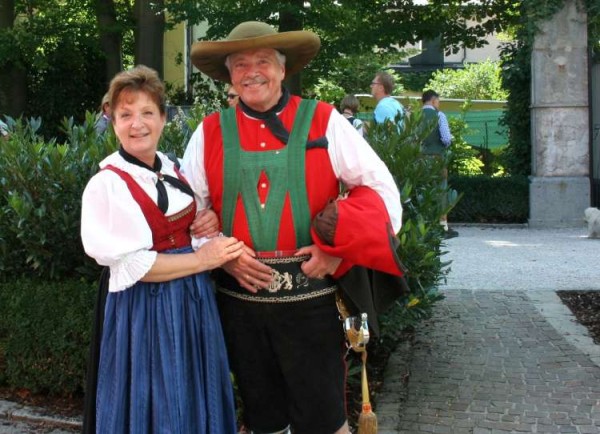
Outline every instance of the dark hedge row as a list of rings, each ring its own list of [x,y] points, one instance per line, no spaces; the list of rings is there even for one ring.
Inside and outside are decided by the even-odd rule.
[[[493,223],[527,223],[529,212],[529,182],[526,176],[493,177],[485,176],[473,176],[471,177],[454,177],[449,181],[452,187],[463,195],[461,200],[449,215],[449,219],[454,222]]]

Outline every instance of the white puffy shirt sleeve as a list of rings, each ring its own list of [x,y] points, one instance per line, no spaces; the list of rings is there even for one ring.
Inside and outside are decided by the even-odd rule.
[[[211,205],[207,179],[205,170],[204,157],[204,144],[203,123],[200,123],[188,142],[182,161],[181,170],[183,174],[189,183],[196,196],[197,205],[199,209],[207,208]]]
[[[326,132],[326,136],[328,140],[328,153],[336,176],[349,188],[360,186],[368,186],[378,193],[384,202],[389,214],[394,232],[398,233],[402,224],[402,208],[398,189],[391,173],[385,164],[361,135],[335,108],[331,114]]]
[[[149,272],[156,259],[157,252],[149,250],[153,245],[151,231],[139,206],[133,199],[124,181],[115,172],[104,170],[95,175],[89,182],[84,191],[82,199],[81,234],[84,250],[91,257],[95,259],[98,264],[110,267],[109,291],[114,292],[120,291],[132,286]]]
[[[197,208],[199,210],[210,208],[211,204],[209,189],[205,170],[204,157],[204,146],[203,123],[200,123],[192,135],[189,141],[183,156],[181,168],[182,173],[194,191]],[[192,237],[192,247],[196,250],[204,244],[208,239],[204,237],[200,238]]]

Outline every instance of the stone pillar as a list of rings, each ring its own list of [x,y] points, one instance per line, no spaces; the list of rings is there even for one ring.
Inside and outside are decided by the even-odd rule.
[[[540,31],[536,34],[532,55],[532,100],[531,113],[532,135],[532,174],[530,186],[530,214],[529,223],[531,227],[550,227],[583,226],[583,210],[590,205],[589,152],[589,124],[587,24],[585,8],[575,0],[565,0],[564,8],[546,22],[540,24]]]

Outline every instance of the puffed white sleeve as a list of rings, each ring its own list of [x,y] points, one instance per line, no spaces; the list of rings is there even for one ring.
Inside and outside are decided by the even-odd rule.
[[[194,191],[197,208],[199,210],[205,209],[211,206],[210,196],[204,162],[204,144],[203,123],[200,123],[190,139],[186,148],[182,161],[181,170],[186,179]],[[196,250],[209,240],[205,237],[198,238],[192,237],[192,248]]]
[[[149,250],[152,246],[152,234],[144,216],[139,206],[133,199],[125,183],[115,174],[109,171],[102,171],[93,177],[85,188],[82,198],[81,227],[81,237],[85,252],[100,265],[110,267],[109,291],[114,292],[120,291],[130,287],[140,280],[151,268],[156,260],[157,252]]]
[[[360,186],[368,186],[378,193],[383,200],[388,211],[394,231],[398,233],[402,224],[402,208],[398,188],[388,168],[372,148],[352,125],[336,110],[332,110],[326,133],[328,141],[328,152],[336,176],[349,188]]]
[[[195,194],[198,209],[203,209],[211,206],[207,179],[205,170],[204,159],[204,143],[203,124],[201,123],[192,135],[184,153],[181,168],[183,174],[189,183]]]

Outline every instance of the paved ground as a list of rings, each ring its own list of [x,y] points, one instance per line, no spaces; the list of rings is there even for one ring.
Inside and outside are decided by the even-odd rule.
[[[598,269],[598,262],[600,258],[600,240],[587,238],[585,229],[573,229],[547,230],[506,227],[495,228],[469,227],[456,227],[461,235],[448,241],[446,257],[452,261],[451,270],[446,283],[442,288],[450,289],[497,290],[521,290],[525,291],[538,290],[554,291],[562,289],[600,289],[600,273]]]
[[[427,433],[478,434],[533,433],[600,433],[600,346],[594,344],[554,292],[561,289],[600,289],[600,240],[587,240],[584,229],[534,230],[519,228],[493,228],[459,227],[460,236],[447,242],[447,258],[454,261],[447,282],[441,288],[447,298],[436,306],[433,317],[420,326],[413,345],[403,342],[389,360],[383,392],[376,404],[380,434],[422,434]],[[23,408],[13,403],[0,401],[0,434],[66,434],[74,431],[52,425],[55,421],[30,408]],[[78,421],[61,421],[70,427]],[[23,419],[36,422],[26,424]]]
[[[584,230],[554,230],[502,229],[462,227],[459,237],[448,241],[448,257],[454,261],[444,291],[446,299],[437,305],[433,317],[417,330],[414,345],[402,344],[391,358],[386,375],[384,392],[377,405],[381,434],[454,433],[459,434],[550,433],[600,433],[600,350],[553,292],[560,289],[600,289],[600,240],[587,240]]]

